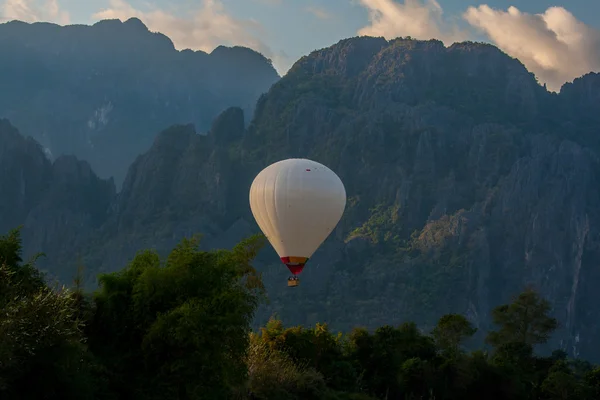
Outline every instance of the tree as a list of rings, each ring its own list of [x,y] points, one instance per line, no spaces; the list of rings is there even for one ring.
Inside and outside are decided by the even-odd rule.
[[[246,361],[248,369],[248,383],[236,398],[243,399],[251,398],[256,399],[319,399],[323,397],[326,387],[323,375],[304,363],[296,363],[287,353],[273,348],[258,335],[252,335],[249,349]]]
[[[557,326],[557,321],[548,315],[550,310],[550,305],[548,301],[542,298],[531,288],[527,289],[517,296],[511,304],[503,305],[495,308],[492,312],[493,321],[499,325],[499,329],[488,334],[486,341],[495,348],[492,363],[501,369],[503,375],[509,378],[513,392],[512,396],[516,399],[526,399],[538,390],[540,382],[539,366],[540,362],[534,355],[533,350],[535,345],[545,343]]]
[[[64,288],[54,291],[45,284],[42,274],[35,267],[34,260],[22,265],[20,230],[14,230],[0,238],[0,322],[0,399],[23,399],[27,398],[46,399],[54,398],[69,399],[98,398],[93,395],[95,387],[90,368],[92,362],[86,354],[81,326],[81,321],[77,319],[72,293]]]
[[[541,297],[531,288],[527,288],[510,304],[502,305],[495,308],[492,312],[492,316],[494,323],[500,326],[499,330],[490,332],[486,338],[487,342],[497,348],[512,343],[518,343],[533,347],[538,344],[546,343],[553,331],[557,328],[558,324],[556,319],[548,315],[551,308],[549,302]]]
[[[582,386],[575,377],[565,361],[558,361],[550,370],[545,380],[542,382],[541,389],[545,399],[552,400],[565,400],[582,398]]]
[[[396,398],[403,395],[405,387],[403,382],[399,379],[404,363],[411,359],[430,360],[436,357],[436,351],[434,343],[431,337],[421,334],[415,323],[405,323],[396,328],[391,326],[383,326],[375,330],[374,334],[370,334],[364,329],[356,329],[348,337],[348,348],[349,358],[357,364],[357,371],[364,381],[364,388],[372,395],[385,398]]]
[[[95,297],[96,312],[88,330],[91,350],[100,357],[104,365],[112,367],[106,373],[111,389],[123,398],[134,399],[229,399],[233,388],[243,385],[247,376],[245,361],[251,322],[256,308],[264,292],[259,276],[249,263],[264,242],[263,237],[256,236],[240,243],[231,251],[222,250],[207,252],[199,251],[197,239],[184,239],[163,262],[153,250],[139,253],[127,268],[119,272],[100,276],[100,288]]]
[[[334,389],[346,388],[356,382],[356,372],[352,366],[344,357],[341,342],[342,338],[341,334],[334,335],[329,329],[327,325],[317,323],[313,329],[307,329],[300,326],[284,329],[282,322],[272,317],[268,322],[265,328],[261,329],[260,340],[272,349],[285,353],[296,363],[300,365],[305,365],[312,368],[329,379],[329,386]]]
[[[582,380],[585,386],[586,390],[586,395],[587,395],[586,399],[600,399],[600,367],[596,366],[596,367],[589,371],[585,374]]]
[[[0,302],[5,301],[15,295],[26,296],[36,292],[42,288],[46,287],[46,283],[43,274],[35,267],[35,263],[39,257],[43,256],[43,253],[39,253],[30,259],[27,263],[23,263],[22,254],[22,243],[20,231],[21,227],[10,231],[5,235],[0,236],[0,265],[4,266],[5,274],[10,275],[10,286],[7,275],[4,285],[8,285],[5,290],[0,291]]]
[[[441,317],[436,326],[433,330],[432,334],[438,347],[443,350],[455,352],[459,350],[459,347],[464,340],[474,335],[477,330],[464,316],[456,314],[449,314]]]

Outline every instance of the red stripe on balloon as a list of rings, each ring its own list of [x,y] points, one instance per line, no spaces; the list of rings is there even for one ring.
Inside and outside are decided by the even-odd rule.
[[[281,260],[287,267],[293,275],[297,275],[301,273],[306,263],[306,262],[309,259],[305,258],[301,258],[305,260],[307,260],[306,261],[300,262],[292,262],[293,259],[296,259],[296,257],[281,257]],[[291,258],[292,260],[289,259]]]

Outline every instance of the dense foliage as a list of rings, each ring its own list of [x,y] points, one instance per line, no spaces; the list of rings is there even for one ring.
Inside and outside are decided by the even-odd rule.
[[[262,244],[262,237],[256,236],[242,242],[230,251],[198,251],[198,240],[184,240],[163,260],[153,251],[140,252],[123,271],[99,276],[100,288],[93,294],[83,293],[76,280],[73,288],[52,288],[34,265],[35,260],[22,261],[20,230],[14,230],[0,239],[0,397],[7,400],[20,399],[352,399],[596,399],[600,394],[600,369],[580,360],[569,360],[564,352],[556,351],[549,356],[535,355],[534,347],[547,341],[558,322],[549,315],[549,304],[532,289],[527,289],[510,303],[493,309],[493,318],[498,328],[488,334],[489,349],[467,353],[462,345],[477,331],[465,317],[456,314],[444,315],[430,334],[425,334],[413,323],[381,327],[372,332],[359,328],[346,335],[332,333],[326,325],[318,324],[313,328],[286,327],[274,317],[258,332],[250,332],[251,320],[257,306],[264,298],[264,288],[251,263]]]

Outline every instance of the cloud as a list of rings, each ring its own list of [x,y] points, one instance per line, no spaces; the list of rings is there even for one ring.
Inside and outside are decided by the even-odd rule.
[[[57,0],[35,1],[37,0],[5,0],[0,6],[0,20],[5,21],[18,20],[26,22],[52,22],[65,25],[70,23],[70,16],[68,12],[61,9]]]
[[[92,15],[93,20],[112,19],[126,20],[132,17],[136,17],[143,21],[151,31],[161,32],[170,38],[177,49],[191,49],[209,52],[219,45],[238,45],[251,48],[272,59],[275,68],[279,70],[283,61],[281,54],[272,51],[260,37],[266,34],[261,24],[251,19],[238,19],[227,14],[221,2],[217,0],[204,0],[199,8],[188,13],[184,16],[180,16],[155,7],[143,11],[135,8],[124,0],[109,0],[109,7]]]
[[[414,38],[424,40],[434,38],[441,40],[448,44],[465,39],[467,35],[455,26],[443,20],[443,11],[437,0],[427,0],[423,3],[419,0],[405,0],[403,4],[390,0],[360,0],[361,4],[368,9],[370,24],[357,31],[359,35],[382,37],[390,39],[402,36],[410,36]]]
[[[314,16],[319,19],[326,20],[332,18],[332,16],[328,11],[324,9],[319,7],[310,6],[306,8],[306,11]]]
[[[600,71],[600,32],[579,21],[568,11],[561,7],[550,7],[542,14],[533,14],[523,13],[515,7],[509,7],[507,11],[493,9],[486,5],[475,7],[469,7],[463,17],[474,27],[485,33],[491,41],[508,54],[519,59],[551,90],[559,90],[561,85],[591,71]]]

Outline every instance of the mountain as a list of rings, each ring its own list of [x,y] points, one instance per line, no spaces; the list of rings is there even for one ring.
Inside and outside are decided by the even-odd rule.
[[[116,192],[113,179],[103,180],[98,178],[87,162],[81,161],[72,156],[60,156],[53,163],[47,159],[41,146],[31,138],[25,138],[6,120],[0,119],[0,228],[3,233],[23,224],[23,238],[27,243],[27,249],[39,249],[27,252],[28,257],[39,251],[46,252],[46,260],[51,262],[66,259],[77,260],[77,256],[72,250],[87,244],[92,238],[95,231],[101,227],[108,217]],[[60,269],[57,265],[53,263],[53,269]]]
[[[114,177],[117,187],[121,185],[128,167],[138,155],[147,150],[160,129],[176,123],[193,123],[201,131],[206,131],[215,117],[230,106],[240,106],[250,118],[257,98],[279,79],[270,61],[252,50],[240,47],[218,47],[209,54],[201,51],[176,51],[170,39],[159,33],[150,32],[140,20],[133,18],[123,22],[116,20],[103,20],[91,26],[81,25],[60,26],[48,23],[27,23],[16,21],[0,24],[0,52],[3,61],[0,65],[0,118],[8,118],[25,135],[33,137],[42,144],[51,158],[63,155],[74,155],[89,162],[101,177]]]
[[[121,191],[116,195],[110,181],[88,179],[77,196],[96,191],[100,209],[79,207],[80,219],[102,214],[105,218],[99,229],[89,224],[80,242],[73,244],[69,231],[54,233],[54,218],[24,227],[26,251],[46,251],[48,244],[27,242],[27,235],[53,238],[55,255],[41,264],[65,281],[75,274],[78,253],[88,268],[89,284],[95,272],[121,269],[137,250],[151,247],[165,253],[183,236],[201,232],[203,247],[228,247],[258,229],[251,216],[247,195],[253,176],[270,163],[287,157],[307,157],[328,165],[344,180],[348,196],[347,208],[338,228],[307,264],[300,287],[290,291],[285,283],[288,272],[269,247],[257,259],[257,267],[263,272],[270,299],[257,316],[257,325],[276,312],[286,324],[329,323],[333,329],[347,330],[365,322],[369,328],[412,320],[428,331],[441,315],[452,312],[465,314],[479,330],[474,340],[480,342],[492,325],[488,311],[531,284],[550,300],[561,327],[549,345],[591,360],[600,360],[600,352],[595,344],[600,318],[599,269],[596,262],[600,257],[600,175],[598,134],[599,75],[591,73],[564,86],[560,94],[548,93],[517,59],[512,59],[490,44],[462,43],[446,47],[440,42],[361,37],[348,39],[300,59],[285,76],[258,100],[253,120],[245,130],[243,109],[230,107],[214,121],[207,135],[199,135],[193,125],[174,125],[157,135],[151,148],[132,163]],[[40,148],[21,138],[22,153],[7,188],[19,196],[19,171],[38,168],[40,172],[32,175],[32,186],[37,176],[57,164],[30,161],[43,158]],[[72,183],[82,179],[71,173]],[[40,202],[32,198],[30,208]]]

